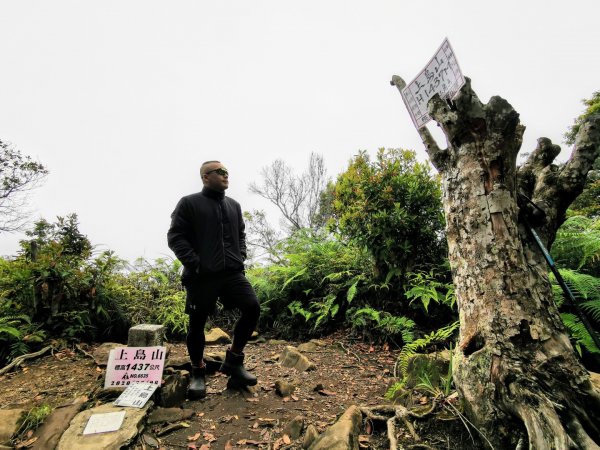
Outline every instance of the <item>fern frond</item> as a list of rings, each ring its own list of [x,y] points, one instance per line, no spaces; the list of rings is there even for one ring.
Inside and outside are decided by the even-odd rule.
[[[423,337],[405,345],[402,349],[397,359],[395,369],[395,376],[398,376],[398,368],[403,379],[404,377],[405,379],[410,358],[420,350],[421,350],[432,344],[437,343],[445,342],[449,340],[459,326],[459,320],[447,326],[440,328]]]
[[[579,353],[581,357],[581,351],[580,347],[583,346],[589,353],[599,354],[600,350],[596,345],[593,339],[584,325],[576,315],[569,313],[561,313],[561,317],[566,328],[568,329],[571,336],[574,340]]]

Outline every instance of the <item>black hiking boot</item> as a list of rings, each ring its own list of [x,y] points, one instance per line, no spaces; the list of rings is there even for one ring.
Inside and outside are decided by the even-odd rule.
[[[204,398],[206,395],[206,386],[205,379],[206,367],[201,368],[192,366],[192,370],[190,383],[188,389],[188,399],[193,400]]]
[[[257,384],[257,378],[249,372],[243,367],[244,353],[238,354],[234,353],[230,350],[227,350],[225,360],[221,366],[220,371],[225,374],[231,377],[230,381],[232,386],[236,385],[241,387],[248,386],[253,386]]]

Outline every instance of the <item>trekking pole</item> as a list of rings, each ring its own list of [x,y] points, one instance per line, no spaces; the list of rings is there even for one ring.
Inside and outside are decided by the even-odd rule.
[[[523,220],[524,225],[531,235],[544,256],[546,261],[565,295],[566,304],[574,309],[594,342],[597,348],[600,349],[600,340],[584,312],[580,307],[576,300],[574,295],[564,280],[556,266],[554,261],[536,232],[529,224],[526,220]]]

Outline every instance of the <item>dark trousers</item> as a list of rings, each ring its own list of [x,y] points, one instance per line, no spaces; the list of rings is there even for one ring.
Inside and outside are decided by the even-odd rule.
[[[245,276],[242,272],[213,274],[209,277],[199,277],[186,282],[186,311],[189,315],[189,330],[187,336],[187,343],[188,351],[192,365],[197,365],[202,361],[205,344],[204,328],[208,317],[214,310],[218,298],[226,309],[240,309],[241,315],[234,328],[233,337],[233,348],[242,349],[247,343],[256,327],[260,313],[260,306],[254,290]]]

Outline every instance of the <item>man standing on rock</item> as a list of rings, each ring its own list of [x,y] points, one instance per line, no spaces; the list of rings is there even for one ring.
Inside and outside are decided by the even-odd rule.
[[[238,308],[242,313],[234,328],[233,341],[220,370],[231,377],[231,381],[240,386],[251,386],[257,384],[257,378],[246,370],[243,365],[244,355],[243,351],[255,328],[259,317],[260,309],[256,295],[244,273],[244,261],[246,257],[245,227],[239,203],[223,194],[229,185],[227,170],[220,161],[207,161],[202,164],[200,171],[203,187],[202,191],[181,198],[171,216],[171,225],[167,235],[169,246],[183,265],[182,282],[186,290],[186,312],[189,316],[189,329],[187,337],[187,346],[192,366],[192,377],[187,395],[193,400],[206,396],[205,367],[203,356],[205,343],[204,328],[209,314],[214,311],[217,299],[228,309]]]

